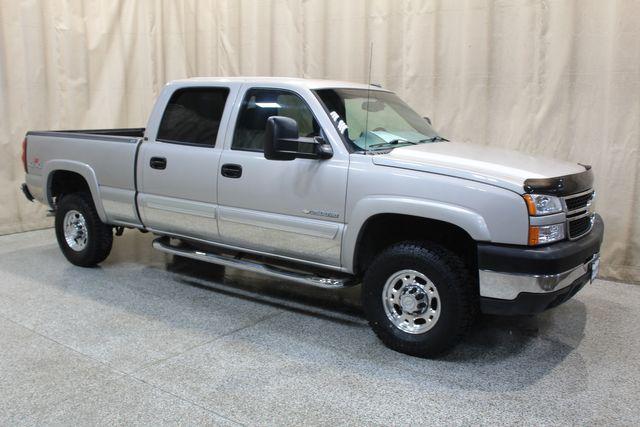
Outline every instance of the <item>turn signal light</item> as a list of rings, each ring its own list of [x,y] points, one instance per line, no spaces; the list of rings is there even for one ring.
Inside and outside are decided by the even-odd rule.
[[[532,198],[529,194],[525,194],[523,197],[527,206],[528,212],[530,216],[535,216],[536,214],[536,208],[535,203]]]
[[[531,246],[550,243],[565,239],[565,223],[557,223],[559,224],[541,225],[540,226],[534,225],[529,225],[528,244]]]
[[[528,244],[531,246],[535,246],[539,244],[539,232],[540,230],[538,226],[531,226],[529,227],[528,240]]]

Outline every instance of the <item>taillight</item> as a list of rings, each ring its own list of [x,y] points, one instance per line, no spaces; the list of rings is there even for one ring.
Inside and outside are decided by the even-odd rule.
[[[26,136],[23,140],[22,145],[22,153],[21,158],[25,172],[26,173],[28,172],[27,167],[27,152],[26,154],[27,148],[27,139]]]

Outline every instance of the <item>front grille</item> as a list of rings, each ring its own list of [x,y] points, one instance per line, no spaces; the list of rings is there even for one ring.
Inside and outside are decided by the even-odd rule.
[[[586,209],[593,197],[594,193],[593,191],[582,195],[574,196],[569,196],[565,198],[565,202],[567,207],[568,212],[570,212],[582,209]]]
[[[589,231],[591,227],[592,223],[592,218],[591,214],[574,220],[569,220],[569,237],[572,239],[579,237]]]
[[[566,196],[563,200],[566,208],[568,236],[571,239],[576,239],[584,235],[590,231],[593,223],[593,216],[590,212],[590,207],[595,194],[593,190],[588,190],[590,191],[579,194]]]

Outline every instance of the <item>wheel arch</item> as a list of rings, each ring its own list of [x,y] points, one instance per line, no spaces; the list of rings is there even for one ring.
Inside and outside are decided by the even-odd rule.
[[[65,160],[51,160],[46,163],[42,174],[46,176],[46,184],[44,190],[44,198],[51,209],[55,209],[56,205],[55,198],[66,193],[81,191],[88,191],[91,195],[91,197],[99,217],[102,222],[107,222],[107,218],[101,201],[97,177],[94,171],[89,165],[75,161]]]
[[[432,240],[464,256],[468,263],[476,264],[477,241],[490,241],[489,230],[484,220],[478,213],[463,207],[433,201],[405,198],[400,199],[379,197],[374,199],[361,202],[352,212],[352,216],[346,229],[343,241],[343,265],[347,271],[360,275],[377,252],[389,245],[404,240]]]

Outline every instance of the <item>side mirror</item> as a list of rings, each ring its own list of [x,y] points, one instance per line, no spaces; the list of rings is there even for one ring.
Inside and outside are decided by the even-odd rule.
[[[426,117],[423,117],[426,122],[427,122],[431,127],[432,123],[430,118],[425,116]]]
[[[264,155],[267,160],[281,160],[285,161],[297,158],[327,159],[332,157],[333,151],[330,144],[326,143],[322,137],[300,137],[297,122],[293,119],[281,116],[271,116],[267,120],[264,144]]]
[[[264,155],[267,160],[295,160],[298,147],[299,130],[297,122],[291,118],[279,116],[272,116],[267,119],[264,146]]]

